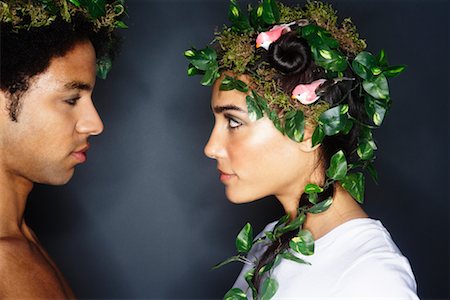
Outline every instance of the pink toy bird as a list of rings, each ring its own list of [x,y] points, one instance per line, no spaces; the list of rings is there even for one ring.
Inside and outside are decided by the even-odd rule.
[[[256,48],[262,47],[266,50],[268,50],[271,43],[272,43],[279,39],[281,35],[287,32],[291,31],[290,26],[295,24],[295,22],[290,22],[292,23],[276,25],[269,30],[270,31],[262,32],[257,36],[256,41]]]
[[[318,100],[319,96],[316,95],[315,90],[322,84],[327,80],[325,79],[318,79],[318,80],[311,82],[313,83],[305,84],[300,84],[295,87],[292,93],[292,98],[295,99],[299,100],[302,104],[307,105],[311,104]]]

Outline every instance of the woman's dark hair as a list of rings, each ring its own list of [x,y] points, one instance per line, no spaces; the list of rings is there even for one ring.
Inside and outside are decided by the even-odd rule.
[[[327,78],[324,69],[316,65],[311,57],[310,48],[305,39],[298,37],[296,32],[290,32],[283,35],[275,42],[270,45],[267,58],[272,67],[280,71],[282,75],[279,80],[282,89],[289,95],[298,84],[305,84],[320,79]],[[341,133],[331,136],[326,136],[321,143],[319,162],[318,166],[324,170],[328,169],[331,156],[342,149],[349,163],[355,162],[359,159],[355,150],[358,144],[358,137],[362,129],[356,122],[347,135]],[[363,121],[365,117],[364,108],[364,103],[358,93],[358,89],[352,90],[356,82],[351,80],[347,80],[335,83],[331,80],[324,83],[322,86],[327,86],[321,99],[334,106],[344,98],[349,106],[349,112],[355,119]],[[256,288],[259,287],[262,275],[258,271],[268,263],[274,260],[277,254],[289,247],[290,240],[297,234],[296,230],[283,234],[280,239],[272,243],[263,254],[259,260],[254,275],[253,282]],[[322,193],[318,194],[319,198],[318,201],[322,201],[334,195],[334,186],[332,185]],[[307,194],[303,194],[299,200],[300,205],[308,205]],[[356,78],[349,69],[344,75],[348,77]]]
[[[113,59],[117,50],[118,41],[118,37],[104,29],[96,32],[93,27],[93,23],[80,13],[73,16],[70,24],[59,17],[50,26],[34,27],[27,29],[13,30],[11,23],[1,23],[0,34],[1,38],[0,47],[0,89],[6,93],[9,97],[8,109],[12,120],[17,122],[17,118],[20,108],[20,97],[28,90],[31,78],[44,72],[48,68],[52,58],[61,57],[71,50],[76,44],[86,41],[90,41],[93,45],[95,49],[97,59],[106,56]]]

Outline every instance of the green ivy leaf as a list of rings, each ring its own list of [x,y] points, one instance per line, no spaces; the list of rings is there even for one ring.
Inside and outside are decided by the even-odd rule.
[[[249,272],[248,270],[244,276],[245,280],[249,286],[252,291],[252,295],[254,299],[257,299],[257,290],[253,283],[253,279],[255,270],[254,269],[250,269]]]
[[[237,90],[244,93],[248,92],[248,87],[246,83],[234,77],[229,77],[231,76],[226,75],[224,79],[222,81],[220,86],[220,90],[222,90],[227,91],[236,89]]]
[[[389,96],[389,90],[387,81],[386,77],[382,74],[381,74],[377,76],[372,80],[364,80],[362,85],[363,85],[364,90],[373,97],[377,99],[387,99]]]
[[[219,72],[218,71],[218,66],[212,66],[208,69],[207,69],[205,73],[200,82],[202,85],[206,86],[210,86],[214,84],[215,80],[219,78],[220,76]]]
[[[364,200],[364,185],[365,181],[364,176],[362,173],[358,172],[356,173],[350,173],[342,179],[340,181],[343,188],[349,192],[352,196],[354,198],[360,203],[362,204]]]
[[[239,32],[245,32],[251,29],[251,28],[248,17],[241,10],[238,5],[236,0],[231,0],[230,3],[228,15],[229,19],[232,24],[232,28],[238,31]]]
[[[79,4],[84,7],[86,8],[90,15],[93,19],[97,19],[102,16],[106,15],[106,0],[78,0]]]
[[[75,6],[78,7],[80,7],[80,2],[77,0],[67,0]]]
[[[354,62],[356,62],[365,67],[366,70],[371,70],[374,68],[379,67],[379,65],[376,59],[371,53],[364,51],[362,51],[355,57]]]
[[[226,293],[223,299],[226,300],[247,300],[247,297],[245,293],[241,289],[237,288],[232,288]]]
[[[378,63],[381,67],[386,67],[388,66],[388,62],[387,57],[385,53],[384,49],[381,49],[380,53],[377,55],[376,59]]]
[[[279,9],[275,0],[263,0],[262,6],[263,8],[262,14],[262,18],[266,24],[274,24],[278,22],[280,18],[280,13]]]
[[[252,227],[248,222],[241,230],[238,235],[236,239],[236,247],[238,252],[242,253],[246,253],[252,248],[253,242],[253,231]]]
[[[315,184],[312,184],[310,183],[306,185],[304,191],[308,194],[315,193],[319,193],[323,192],[323,188]]]
[[[372,159],[374,154],[374,150],[370,144],[369,142],[363,142],[358,145],[357,152],[358,156],[363,160],[370,160]]]
[[[269,277],[263,283],[260,290],[260,300],[268,300],[272,298],[275,294],[278,288],[278,282],[275,280]]]
[[[321,143],[322,142],[324,137],[325,137],[325,133],[322,127],[322,125],[318,124],[315,129],[312,136],[312,147],[313,147]]]
[[[304,222],[306,218],[305,214],[304,213],[300,213],[295,219],[288,223],[284,226],[275,227],[274,234],[277,236],[279,236],[287,232],[295,230],[301,226]]]
[[[382,123],[389,106],[386,102],[383,102],[377,99],[376,99],[369,95],[365,95],[365,109],[368,115],[376,126],[380,126]]]
[[[106,79],[107,76],[112,67],[112,62],[110,58],[108,57],[103,57],[99,59],[98,58],[96,63],[97,69],[97,76],[102,79]]]
[[[294,261],[294,262],[308,265],[312,265],[310,263],[300,258],[299,258],[293,254],[287,251],[280,254],[281,257],[288,260]]]
[[[188,76],[192,76],[196,75],[201,74],[201,71],[194,66],[190,63],[188,67],[187,74],[188,72]]]
[[[301,230],[296,237],[292,238],[289,244],[290,248],[296,252],[303,254],[308,256],[314,254],[314,240],[310,231],[306,230]]]
[[[383,71],[383,75],[384,75],[388,78],[396,77],[397,76],[401,73],[406,69],[406,66],[404,65],[396,65],[398,66],[393,66],[385,68]]]
[[[184,56],[188,59],[191,64],[197,68],[202,71],[206,71],[212,67],[218,66],[217,59],[217,55],[216,51],[212,48],[210,47],[206,47],[206,48],[198,50],[194,48],[185,51]]]
[[[378,174],[373,164],[371,163],[369,163],[366,168],[368,172],[371,176],[371,178],[375,181],[373,182],[378,183]]]
[[[316,193],[310,193],[308,196],[308,201],[313,204],[317,204],[318,198],[318,194]]]
[[[345,128],[348,118],[346,114],[341,113],[342,106],[338,106],[331,108],[324,112],[319,116],[319,122],[321,123],[323,131],[325,135],[330,136],[334,135],[338,133]]]
[[[283,127],[276,111],[270,110],[268,115],[270,120],[272,121],[277,130],[284,134],[284,129]]]
[[[128,29],[128,26],[122,21],[116,21],[115,23],[115,27],[117,28],[124,29]]]
[[[337,180],[343,179],[347,172],[347,162],[344,154],[342,150],[340,150],[332,156],[330,163],[330,165],[326,172],[327,176],[332,179]]]
[[[259,106],[254,98],[248,95],[246,98],[246,102],[248,111],[248,115],[250,120],[254,121],[258,120],[263,117],[263,112]]]
[[[289,138],[297,142],[301,142],[303,140],[304,132],[304,128],[305,122],[303,113],[301,110],[297,110],[293,112],[295,113],[290,113],[285,115],[285,132]]]
[[[333,201],[331,197],[327,198],[327,199],[316,204],[307,210],[307,212],[315,214],[321,213],[327,210],[331,205]]]

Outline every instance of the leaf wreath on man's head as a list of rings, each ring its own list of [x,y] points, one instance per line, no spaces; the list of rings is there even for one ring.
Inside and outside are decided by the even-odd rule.
[[[283,234],[289,231],[298,230],[298,235],[289,242],[290,250],[306,255],[311,255],[314,251],[314,242],[310,233],[302,228],[307,213],[321,213],[332,205],[332,197],[319,202],[318,194],[322,193],[335,183],[339,183],[358,203],[363,203],[365,178],[362,171],[366,171],[376,180],[377,174],[373,165],[375,157],[374,152],[377,148],[372,135],[372,130],[381,126],[391,103],[387,79],[399,75],[406,67],[402,65],[389,67],[386,55],[382,49],[377,56],[365,51],[366,42],[360,38],[355,26],[348,17],[339,24],[337,15],[331,5],[315,1],[309,2],[303,7],[290,7],[272,0],[262,0],[255,6],[249,6],[247,13],[242,11],[236,0],[231,0],[228,14],[231,25],[226,25],[217,33],[212,45],[202,49],[191,48],[183,53],[189,62],[188,76],[202,75],[201,85],[210,86],[223,75],[220,90],[237,90],[247,94],[246,99],[249,116],[254,121],[265,116],[272,120],[277,129],[294,141],[299,142],[303,140],[305,126],[312,126],[314,130],[312,141],[313,146],[320,144],[326,136],[347,135],[355,124],[362,127],[358,139],[358,146],[354,150],[359,160],[353,163],[348,163],[343,151],[339,150],[331,158],[323,186],[310,183],[306,185],[304,190],[308,197],[309,204],[301,206],[295,219],[290,221],[288,216],[284,216],[271,232],[266,232],[262,238],[254,240],[252,227],[248,223],[239,234],[236,240],[237,254],[218,266],[234,261],[256,264],[245,256],[255,243],[266,241],[275,241]],[[324,69],[326,76],[323,81],[339,82],[349,80],[353,82],[351,92],[357,90],[364,101],[366,118],[360,120],[350,115],[347,95],[333,106],[319,99],[321,86],[314,90],[310,88],[312,84],[318,85],[322,82],[297,85],[300,95],[289,95],[280,88],[279,79],[280,73],[261,58],[261,53],[256,48],[256,41],[259,35],[278,30],[283,25],[283,32],[292,30],[309,44],[313,62]],[[268,272],[268,276],[259,290],[251,284],[255,269],[251,269],[245,277],[255,298],[268,299],[276,293],[277,283],[270,276],[270,271],[282,258],[304,263],[306,262],[286,250],[279,253],[271,264],[266,265],[258,272]],[[225,299],[246,299],[246,294],[242,290],[234,288],[225,295]],[[241,75],[249,75],[251,83],[247,84],[239,79]],[[351,79],[343,75],[348,73],[355,74]]]
[[[57,18],[62,18],[65,22],[72,23],[72,17],[79,13],[83,14],[92,24],[94,31],[105,30],[111,34],[117,28],[125,29],[129,27],[122,21],[123,16],[127,14],[125,0],[0,0],[0,22],[11,25],[13,31],[27,30],[51,25]],[[105,79],[112,66],[112,60],[108,57],[102,57],[97,59],[97,74],[101,79]]]

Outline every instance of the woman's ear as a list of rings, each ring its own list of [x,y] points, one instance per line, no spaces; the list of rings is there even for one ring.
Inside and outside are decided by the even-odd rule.
[[[319,148],[321,144],[318,144],[314,146],[312,146],[312,137],[314,130],[315,129],[308,126],[305,126],[304,136],[303,141],[299,143],[300,150],[307,153],[312,152],[313,152]]]

